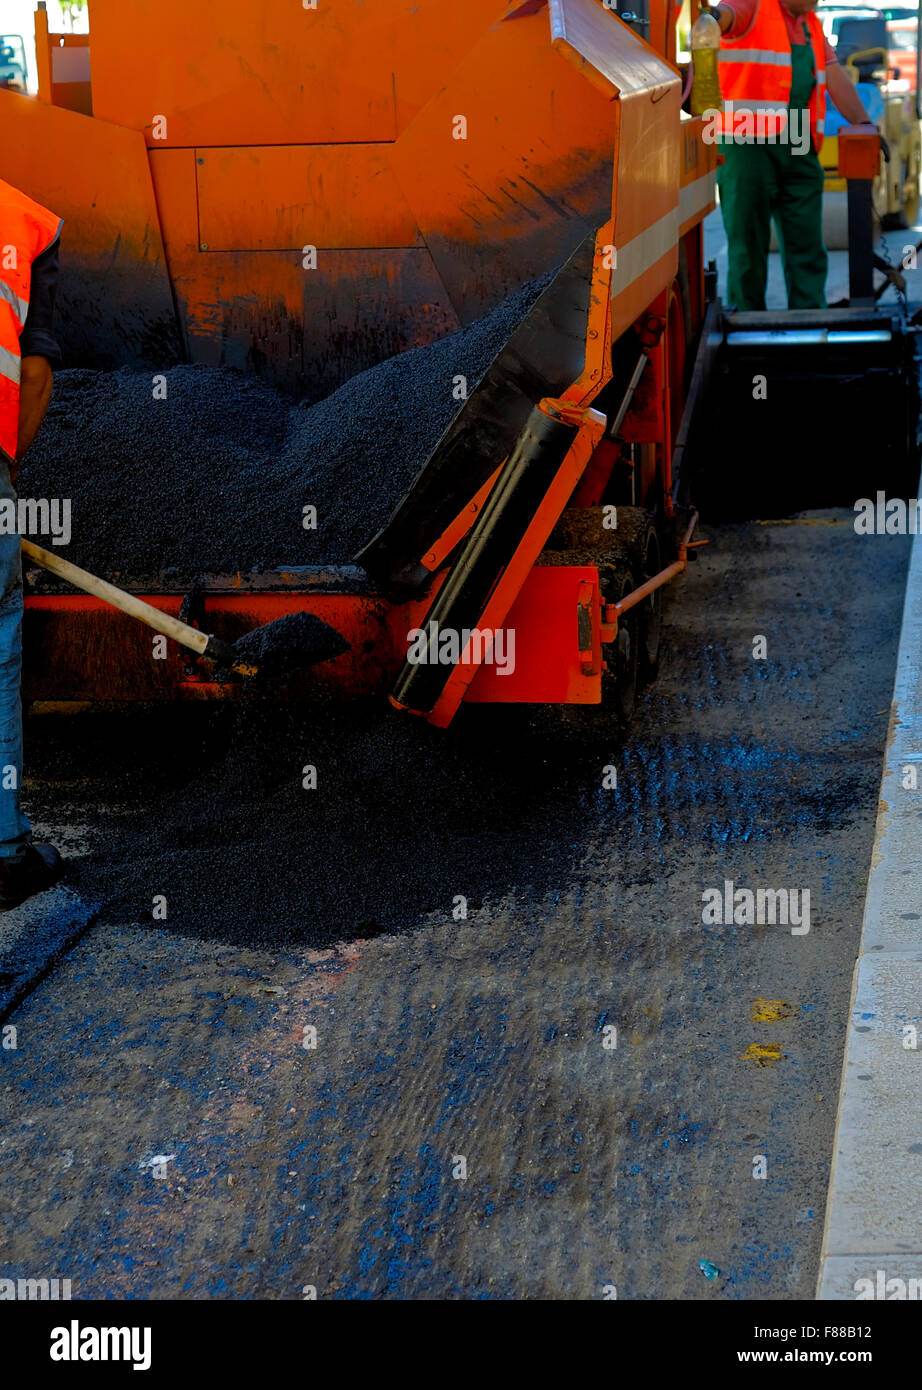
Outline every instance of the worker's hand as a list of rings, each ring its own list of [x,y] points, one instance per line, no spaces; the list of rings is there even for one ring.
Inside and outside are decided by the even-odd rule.
[[[728,4],[722,3],[718,0],[717,4],[708,7],[709,12],[714,19],[718,22],[722,34],[726,33],[732,25],[735,17],[733,9]]]

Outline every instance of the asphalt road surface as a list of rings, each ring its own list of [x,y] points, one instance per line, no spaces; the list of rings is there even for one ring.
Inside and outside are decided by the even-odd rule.
[[[75,859],[73,889],[100,914],[9,1016],[0,1051],[0,1277],[71,1278],[74,1298],[206,1298],[526,1298],[745,1299],[813,1297],[852,968],[857,949],[900,619],[908,540],[854,535],[850,512],[836,512],[710,529],[711,544],[669,595],[664,663],[622,745],[553,711],[473,708],[445,735],[418,727],[420,760],[437,769],[434,738],[446,739],[445,775],[419,813],[411,740],[381,707],[287,711],[272,741],[273,766],[301,770],[306,743],[331,771],[331,815],[272,859],[263,894],[241,890],[213,923],[194,908],[195,859],[221,841],[228,808],[202,799],[228,749],[227,711],[190,709],[120,716],[43,714],[30,719],[30,800],[39,832],[65,842]],[[702,921],[703,893],[735,887],[810,890],[809,929]],[[161,835],[169,812],[177,841],[167,920],[152,917],[158,882],[123,857]],[[263,835],[277,805],[260,782],[268,735],[254,745],[252,818]],[[394,735],[400,754],[379,765],[369,751]],[[178,832],[185,797],[196,809],[187,843]],[[351,767],[354,816],[343,813],[342,779]],[[295,907],[283,922],[279,878]]]

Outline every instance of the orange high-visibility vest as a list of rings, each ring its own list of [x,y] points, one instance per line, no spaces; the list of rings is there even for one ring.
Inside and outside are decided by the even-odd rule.
[[[0,180],[0,450],[11,460],[15,459],[18,444],[21,358],[20,339],[28,316],[32,265],[36,258],[53,244],[60,232],[62,220],[12,186]]]
[[[724,107],[720,129],[725,136],[756,131],[770,138],[779,136],[786,128],[792,81],[791,43],[779,0],[760,0],[752,27],[740,38],[732,41],[722,38],[719,59],[720,84]],[[816,80],[808,106],[811,134],[817,153],[822,145],[826,102],[826,62],[823,29],[814,12],[797,18],[806,20],[814,57]]]

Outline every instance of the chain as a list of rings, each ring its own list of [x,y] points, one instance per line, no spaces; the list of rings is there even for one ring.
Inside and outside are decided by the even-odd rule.
[[[896,289],[898,301],[903,315],[908,315],[908,307],[904,281],[902,275],[903,267],[902,262],[897,268],[891,259],[888,245],[883,234],[883,228],[879,216],[875,210],[874,217],[879,230],[879,239],[874,252],[882,262],[890,269],[895,271],[899,274],[902,285],[889,276],[886,281]],[[886,291],[886,287],[882,287],[881,298]]]

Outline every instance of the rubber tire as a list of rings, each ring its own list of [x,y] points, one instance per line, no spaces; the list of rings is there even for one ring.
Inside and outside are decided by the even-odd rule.
[[[918,220],[920,201],[918,186],[919,175],[917,171],[916,178],[917,191],[914,199],[907,199],[905,192],[909,178],[908,165],[902,169],[900,188],[901,206],[899,210],[892,213],[887,213],[881,220],[882,230],[905,230],[914,227]]]
[[[913,227],[918,223],[920,204],[919,181],[919,172],[915,173],[915,192],[907,197],[906,191],[909,181],[909,171],[907,167],[901,187],[902,193],[902,206],[897,225],[899,229],[908,229]]]
[[[638,611],[635,607],[623,616],[618,625],[618,635],[614,643],[604,649],[607,668],[602,674],[602,707],[615,731],[619,733],[626,731],[632,718],[639,686],[639,634]],[[609,572],[605,588],[605,599],[610,602],[618,601],[638,586],[635,577],[629,567],[618,565]]]
[[[651,683],[657,676],[659,668],[662,634],[662,606],[663,588],[653,592],[637,609],[638,617],[638,680],[641,688]],[[655,526],[651,521],[645,541],[641,578],[641,583],[651,578],[663,568],[660,540]]]

